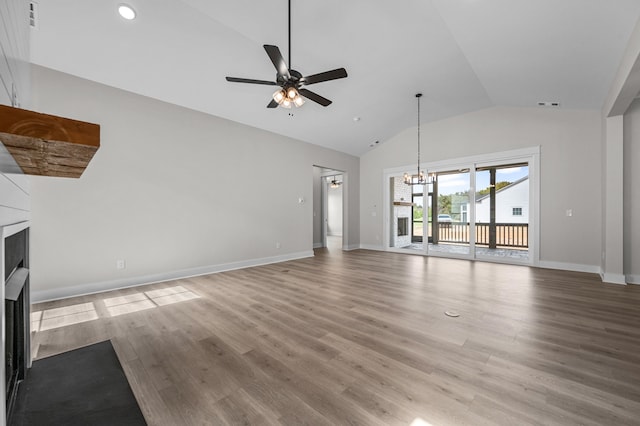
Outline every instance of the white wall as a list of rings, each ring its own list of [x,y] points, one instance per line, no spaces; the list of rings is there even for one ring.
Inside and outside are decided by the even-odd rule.
[[[208,115],[143,97],[40,67],[33,67],[34,104],[41,110],[101,125],[101,147],[80,179],[32,178],[32,292],[36,300],[46,299],[176,276],[312,255],[313,237],[313,200],[314,164],[330,164],[349,173],[348,244],[359,245],[359,162],[358,158]],[[117,259],[126,260],[126,269],[116,270]]]
[[[17,94],[17,100],[21,108],[28,108],[30,97],[29,54],[29,37],[28,8],[29,2],[22,0],[2,0],[0,4],[0,22],[3,28],[0,32],[0,105],[12,105],[11,101],[14,87]]]
[[[14,89],[18,96],[17,100],[22,108],[29,108],[30,95],[29,41],[28,2],[20,0],[5,0],[0,2],[0,21],[3,27],[0,34],[0,104],[10,106]],[[10,173],[0,173],[0,226],[10,224],[29,219],[30,202],[29,197],[29,180],[25,175]],[[0,170],[19,170],[19,168],[4,146],[0,145]]]
[[[420,126],[424,162],[431,162],[541,145],[540,257],[545,265],[597,272],[600,263],[601,205],[600,179],[601,175],[600,149],[601,123],[599,111],[494,107]],[[382,247],[383,218],[382,205],[382,169],[403,166],[414,168],[416,128],[409,128],[361,157],[361,240],[364,247]],[[573,217],[565,216],[566,209],[573,209]]]
[[[624,117],[624,234],[624,271],[628,282],[640,284],[640,101],[636,100],[631,105]]]
[[[331,236],[342,236],[343,231],[342,226],[342,213],[343,195],[342,184],[336,188],[332,188],[331,185],[328,185],[328,207],[327,230],[327,234]],[[337,181],[342,181],[342,176],[340,175],[336,176]]]
[[[0,104],[11,106],[12,100],[16,101],[15,107],[29,108],[30,79],[28,62],[29,56],[29,41],[28,2],[21,0],[1,0],[0,5]],[[0,227],[28,220],[30,215],[29,179],[23,175],[11,173],[0,173]],[[6,408],[4,357],[5,350],[4,297],[4,278],[0,288],[0,328],[2,337],[0,345],[3,360],[0,366],[0,424],[4,424]],[[0,171],[5,172],[9,171],[18,172],[19,168],[4,146],[0,143]],[[4,249],[0,246],[0,261],[2,265],[0,271],[4,272]],[[3,228],[0,234],[4,234],[8,228]]]

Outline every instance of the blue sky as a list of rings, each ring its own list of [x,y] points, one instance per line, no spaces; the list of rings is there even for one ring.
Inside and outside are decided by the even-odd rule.
[[[438,178],[438,190],[439,194],[444,195],[467,191],[469,188],[470,177],[468,172],[464,173],[441,175]],[[528,175],[528,166],[517,167],[498,169],[496,173],[496,182],[505,181],[513,182],[523,177]],[[489,187],[489,171],[481,171],[476,173],[476,185],[477,191]]]

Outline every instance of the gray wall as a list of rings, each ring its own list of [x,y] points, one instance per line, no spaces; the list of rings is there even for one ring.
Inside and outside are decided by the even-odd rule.
[[[640,100],[636,100],[630,107],[624,117],[624,238],[624,272],[627,278],[627,282],[640,284]]]
[[[541,146],[540,258],[546,266],[597,272],[600,268],[601,204],[601,163],[600,159],[601,127],[599,111],[555,110],[532,108],[516,108],[494,107],[421,126],[422,161],[430,162],[537,146]],[[410,128],[361,157],[361,239],[364,246],[373,248],[382,246],[383,223],[382,176],[384,168],[413,165],[416,154],[416,128]],[[573,209],[573,217],[566,217],[565,209]]]
[[[80,180],[32,177],[32,289],[35,301],[145,282],[312,255],[313,229],[314,164],[330,165],[347,171],[353,177],[349,182],[348,245],[359,246],[359,162],[358,158],[215,117],[112,88],[40,67],[33,67],[33,103],[40,110],[101,125],[101,147]],[[126,261],[126,269],[115,269],[118,258]]]

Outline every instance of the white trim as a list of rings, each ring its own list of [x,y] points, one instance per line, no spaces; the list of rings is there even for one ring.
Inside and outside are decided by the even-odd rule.
[[[499,165],[502,163],[506,164],[516,159],[540,154],[540,145],[526,148],[471,156],[442,160],[426,163],[421,163],[421,168],[427,169],[433,169],[446,168],[458,165],[463,165],[473,163],[480,167],[487,165]],[[383,169],[383,174],[397,175],[401,175],[408,170],[415,170],[416,164],[397,167]]]
[[[348,245],[349,241],[349,179],[349,173],[338,169],[316,165],[312,166],[322,169],[320,176],[321,202],[321,245],[317,247],[315,242],[313,248],[326,247],[327,243],[328,227],[327,223],[328,217],[328,189],[329,183],[326,178],[337,175],[342,176],[342,234],[343,250],[347,247],[352,247]]]
[[[583,272],[587,273],[600,274],[600,266],[568,263],[551,261],[546,261],[540,260],[537,266],[540,268],[561,270],[577,272]]]
[[[602,271],[600,271],[600,275],[603,282],[606,283],[617,284],[622,285],[626,285],[626,278],[624,274],[608,273],[606,273]]]
[[[321,248],[324,247],[322,243],[322,242],[318,243],[314,243],[313,245],[313,249]]]
[[[0,273],[2,277],[5,276],[5,264],[4,239],[30,227],[30,221],[27,220],[0,227]],[[5,364],[3,361],[0,366],[0,418],[4,419],[6,415],[6,393]],[[5,311],[2,307],[0,317],[0,327],[1,333],[0,351],[4,357],[6,344],[5,325]],[[5,282],[3,278],[0,290],[0,297],[4,307],[5,293]],[[29,356],[27,362],[29,368],[31,365],[30,349],[28,354],[24,354]],[[30,328],[30,323],[26,325]],[[27,246],[29,245],[29,241],[27,241]],[[26,336],[28,341],[29,336]],[[0,422],[1,425],[5,422]]]
[[[32,303],[36,303],[92,294],[112,290],[138,286],[216,273],[276,263],[305,258],[314,256],[313,251],[303,251],[284,255],[234,262],[223,264],[206,266],[186,269],[163,273],[86,284],[75,286],[60,288],[52,290],[32,291],[31,296]]]
[[[639,285],[640,285],[640,275],[627,275],[626,277],[626,281],[628,284]]]
[[[346,251],[350,251],[360,249],[361,247],[361,245],[357,244],[353,245],[344,245],[342,248],[342,250]]]
[[[360,244],[359,248],[362,249],[366,250],[381,251],[387,251],[383,246],[379,245],[364,244]]]
[[[8,225],[2,227],[2,237],[3,239],[15,234],[29,227],[30,225],[30,221],[26,221],[18,222],[14,224]]]

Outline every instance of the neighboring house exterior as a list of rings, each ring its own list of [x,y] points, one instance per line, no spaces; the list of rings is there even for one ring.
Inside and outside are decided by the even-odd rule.
[[[496,191],[496,223],[528,223],[529,219],[529,185],[528,176],[526,176]],[[476,199],[476,223],[490,223],[490,196],[487,194]]]

